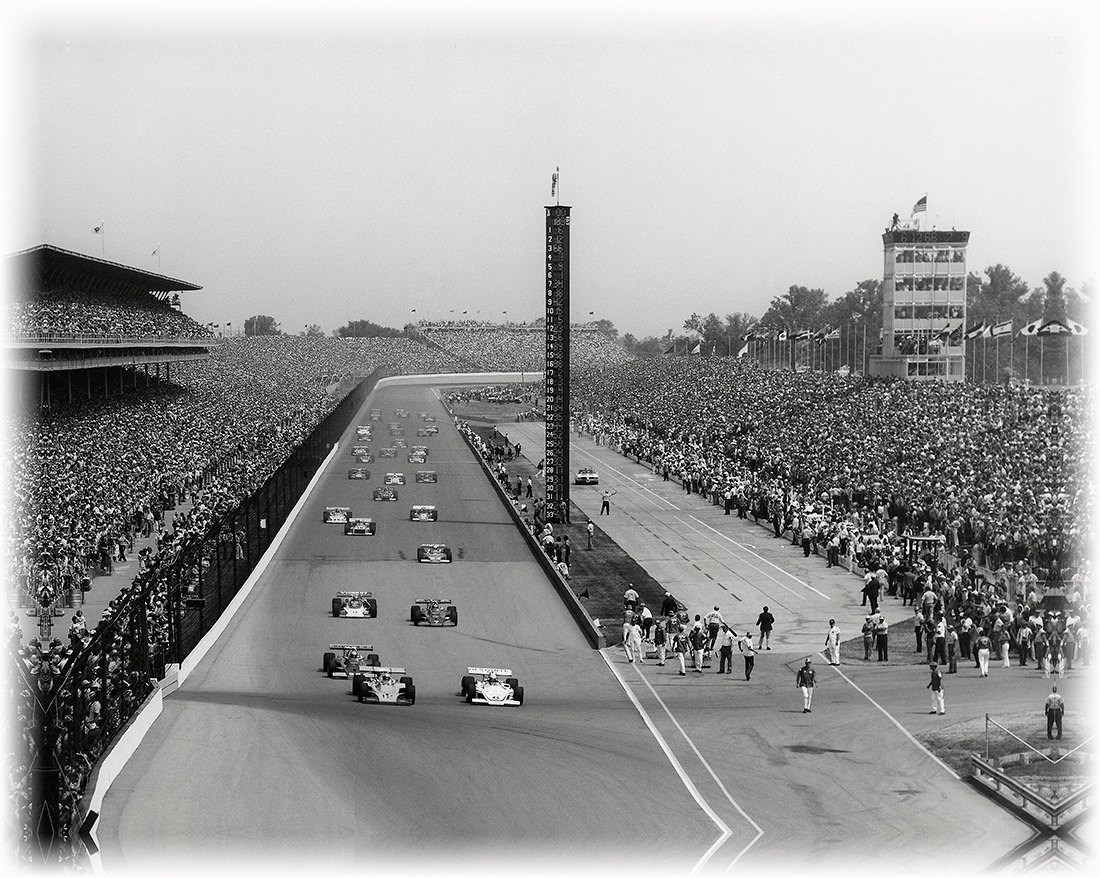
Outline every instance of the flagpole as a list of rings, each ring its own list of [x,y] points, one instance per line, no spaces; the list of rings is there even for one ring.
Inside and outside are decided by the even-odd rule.
[[[987,379],[986,376],[986,359],[987,341],[983,336],[982,340],[983,344],[982,353],[982,383],[985,384]]]

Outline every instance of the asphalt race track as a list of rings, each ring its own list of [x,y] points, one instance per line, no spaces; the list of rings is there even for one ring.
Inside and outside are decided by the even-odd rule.
[[[376,391],[357,422],[368,423],[367,409],[383,409],[370,446],[385,447],[395,408],[408,409],[405,441],[431,449],[425,465],[376,458],[367,481],[350,481],[354,423],[240,612],[181,689],[165,699],[163,713],[106,796],[98,830],[102,864],[109,874],[169,864],[282,864],[402,870],[444,862],[491,867],[570,868],[588,873],[630,864],[633,871],[685,874],[694,868],[715,873],[752,867],[859,866],[918,874],[950,868],[979,870],[1031,835],[1027,827],[970,789],[920,747],[865,686],[818,662],[822,682],[811,715],[802,714],[792,668],[819,635],[807,628],[758,664],[752,683],[711,673],[680,678],[668,667],[627,665],[619,650],[593,651],[578,632],[430,387],[393,385]],[[371,644],[385,665],[403,665],[416,684],[417,703],[410,707],[358,704],[348,682],[321,673],[322,653],[335,642]],[[457,692],[467,665],[511,667],[526,690],[522,707],[468,706]],[[750,555],[716,552],[728,582],[753,581],[743,596],[754,622],[758,599],[799,606],[783,576]],[[458,628],[416,628],[409,619],[410,604],[423,595],[452,598],[460,610]],[[380,609],[378,619],[333,619],[330,598],[341,589],[373,590]],[[322,525],[322,509],[340,504],[379,522],[376,537],[344,537],[341,525]],[[416,547],[423,542],[446,542],[455,553],[452,565],[416,564]],[[407,474],[396,503],[372,502],[371,493],[388,470]],[[623,483],[615,500],[618,519],[648,514]],[[440,509],[438,523],[409,522],[413,503],[433,503]],[[439,435],[415,437],[421,409],[438,417]],[[417,468],[439,472],[438,485],[414,483]],[[682,549],[689,535],[679,526],[664,536]],[[922,680],[909,700],[925,708]]]

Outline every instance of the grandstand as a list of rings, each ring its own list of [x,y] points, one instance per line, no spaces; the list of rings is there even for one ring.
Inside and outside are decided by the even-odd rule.
[[[432,344],[450,353],[464,362],[488,370],[515,371],[543,371],[545,364],[545,328],[543,324],[510,323],[502,326],[478,321],[448,321],[444,322],[422,322],[416,325],[418,333]],[[570,358],[573,366],[607,367],[630,361],[632,356],[592,323],[571,325]]]
[[[204,359],[215,342],[210,331],[179,310],[179,293],[201,290],[200,285],[44,244],[9,255],[9,270],[13,279],[11,299],[3,304],[5,364],[14,383],[13,394],[22,405],[36,397],[40,405],[48,406],[56,402],[121,392],[125,381],[136,384],[140,365],[147,385],[151,366],[157,376],[170,376],[172,364]]]

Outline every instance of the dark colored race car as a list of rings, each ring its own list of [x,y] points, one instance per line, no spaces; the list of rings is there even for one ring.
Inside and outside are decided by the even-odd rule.
[[[375,408],[370,410],[369,416],[371,421],[381,421],[382,413],[380,409]]]
[[[414,505],[410,512],[410,521],[418,521],[422,522],[429,521],[433,522],[438,520],[438,512],[435,506],[427,505]]]
[[[394,501],[398,500],[398,492],[394,489],[387,486],[377,488],[373,490],[373,501]]]
[[[400,438],[394,438],[391,442],[391,447],[398,449],[408,449],[408,444],[406,439]]]
[[[439,429],[436,425],[432,424],[424,428],[428,435],[435,435],[439,433]]]
[[[417,551],[417,559],[418,563],[452,563],[452,553],[450,548],[443,544],[424,544],[419,547]]]
[[[422,452],[415,452],[415,451],[408,454],[407,459],[408,463],[413,464],[425,464],[428,456]]]
[[[416,433],[417,437],[427,437],[433,434],[428,427],[418,427]]]
[[[408,418],[409,414],[407,410],[403,409],[395,409],[395,416],[401,418]]]
[[[429,483],[433,484],[438,482],[438,478],[436,471],[417,471],[415,475],[415,481],[418,483]]]
[[[436,423],[436,417],[429,413],[422,419],[427,423]]]
[[[352,517],[344,524],[344,535],[367,535],[372,536],[376,534],[376,524],[373,519],[362,517]]]
[[[363,444],[357,444],[352,447],[352,456],[356,456],[369,455],[371,452],[369,445]]]
[[[348,478],[352,480],[368,480],[370,477],[370,472],[368,469],[360,467],[348,470]]]
[[[423,420],[429,417],[429,413],[425,411],[422,411],[418,412],[418,417],[422,420]]]
[[[393,447],[381,448],[378,454],[379,458],[396,458],[397,454],[397,450]]]
[[[376,618],[378,614],[377,603],[371,592],[350,592],[340,591],[332,598],[332,616],[338,618]]]
[[[325,507],[323,514],[323,523],[337,523],[342,524],[346,523],[351,516],[351,511],[350,507]]]
[[[372,652],[373,646],[369,645],[349,644],[329,644],[329,652],[325,652],[323,656],[323,665],[322,669],[328,677],[349,677],[363,668],[380,666],[380,661],[378,655]],[[339,656],[336,651],[340,651]]]
[[[415,686],[411,677],[407,676],[405,668],[389,667],[369,667],[361,670],[352,676],[352,694],[360,702],[411,705],[415,704]]]
[[[442,626],[446,624],[457,626],[458,622],[458,612],[451,600],[439,598],[418,598],[415,604],[411,606],[410,617],[414,625]]]
[[[384,483],[390,486],[403,485],[407,484],[403,473],[391,473],[386,473]]]

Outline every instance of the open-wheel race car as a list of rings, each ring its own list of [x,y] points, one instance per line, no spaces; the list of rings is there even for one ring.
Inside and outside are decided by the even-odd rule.
[[[519,706],[523,703],[524,691],[510,669],[469,667],[466,674],[461,681],[461,692],[467,703],[486,704],[498,706],[503,705]]]
[[[397,454],[396,448],[392,447],[387,447],[379,450],[378,454],[379,458],[395,458]]]
[[[370,438],[373,431],[373,426],[369,425],[356,425],[356,436],[359,438]]]
[[[370,476],[370,470],[363,467],[359,467],[348,470],[348,478],[351,480],[369,480]]]
[[[370,421],[380,421],[382,416],[381,409],[372,408],[369,413]]]
[[[411,606],[410,617],[414,625],[442,626],[448,623],[457,627],[458,621],[458,611],[450,599],[436,598],[417,598],[416,603]]]
[[[411,677],[407,676],[405,668],[389,667],[370,667],[359,671],[352,676],[352,693],[360,702],[397,704],[402,705],[411,705],[415,703],[415,686]]]
[[[350,507],[325,507],[322,519],[323,523],[337,523],[342,524],[346,523],[351,516],[351,511]]]
[[[417,551],[417,559],[418,563],[452,563],[452,553],[450,548],[443,544],[424,544],[419,547]]]
[[[416,437],[427,437],[433,434],[428,427],[419,427],[416,431]]]
[[[409,414],[407,410],[402,408],[395,409],[395,416],[401,418],[408,418]]]
[[[398,449],[407,449],[408,445],[407,440],[399,437],[392,439],[391,443],[391,447]]]
[[[364,517],[353,517],[348,519],[344,526],[344,535],[368,536],[372,536],[376,534],[376,524],[373,519]]]
[[[433,423],[424,428],[428,435],[434,435],[438,434],[439,430],[438,426]],[[429,419],[434,421],[434,418]]]
[[[332,616],[336,618],[377,618],[377,601],[373,596],[372,592],[362,592],[340,591],[332,598]]]
[[[328,677],[350,677],[362,668],[375,667],[381,666],[378,655],[372,651],[374,647],[370,645],[348,644],[329,644],[329,651],[323,654],[323,670]]]
[[[438,520],[438,512],[435,506],[427,505],[415,505],[411,508],[410,515],[410,521],[417,521],[421,522]]]
[[[423,452],[419,452],[413,451],[407,455],[407,461],[411,464],[425,464],[428,456]]]
[[[394,486],[396,485],[401,486],[405,485],[405,477],[403,473],[386,473],[384,481],[385,485]]]
[[[398,492],[390,487],[385,486],[374,489],[373,494],[373,501],[394,501],[398,500]]]
[[[371,452],[370,445],[358,443],[352,446],[352,457],[359,457],[365,455],[369,455]]]
[[[429,417],[429,413],[425,411],[422,411],[418,412],[418,417],[422,420],[423,420]]]
[[[436,471],[428,471],[417,471],[415,475],[415,481],[418,483],[429,483],[433,484],[438,482],[438,478]]]

